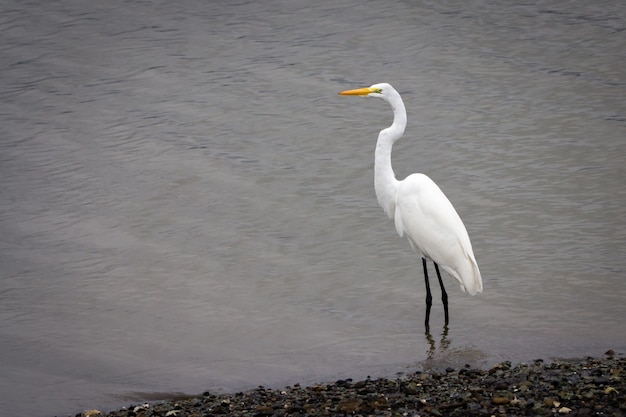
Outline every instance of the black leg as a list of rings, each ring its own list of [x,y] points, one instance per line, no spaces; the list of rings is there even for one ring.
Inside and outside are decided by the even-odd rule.
[[[449,322],[448,301],[448,296],[443,283],[440,272],[438,264],[434,262],[435,267],[441,289],[443,306],[444,306],[445,322],[445,326],[447,327]]]
[[[429,320],[432,303],[432,296],[429,281],[427,269],[427,262],[425,258],[422,258],[423,263],[423,267],[425,282],[427,292],[426,299],[426,305],[425,324],[426,332],[429,333]]]

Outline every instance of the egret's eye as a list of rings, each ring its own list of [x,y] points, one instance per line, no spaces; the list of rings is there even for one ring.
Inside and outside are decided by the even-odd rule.
[[[381,94],[382,92],[382,88],[374,88],[373,87],[372,92],[375,93]]]

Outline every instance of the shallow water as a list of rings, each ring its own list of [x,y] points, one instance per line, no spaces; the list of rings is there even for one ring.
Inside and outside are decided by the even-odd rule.
[[[0,124],[0,409],[7,415],[68,415],[90,408],[107,409],[176,392],[225,391],[409,371],[416,368],[602,354],[607,349],[625,352],[626,232],[626,102],[626,5],[615,0],[584,4],[547,0],[533,5],[503,5],[497,2],[304,2],[286,2],[29,2],[7,2],[1,15]],[[395,147],[393,163],[398,177],[424,171],[442,187],[465,221],[483,276],[485,292],[477,297],[464,296],[447,276],[452,321],[447,335],[441,336],[442,309],[437,299],[432,311],[433,340],[424,337],[421,263],[378,206],[373,189],[373,151],[377,132],[391,122],[391,111],[383,101],[336,96],[338,91],[384,81],[394,84],[402,94],[410,117],[406,135]]]

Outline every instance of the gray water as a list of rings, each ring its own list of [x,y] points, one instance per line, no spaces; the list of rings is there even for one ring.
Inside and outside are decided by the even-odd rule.
[[[626,2],[539,1],[534,5],[492,1],[262,1],[92,2],[4,1],[0,20],[0,415],[71,415],[89,408],[109,409],[178,392],[227,391],[334,380],[342,377],[389,376],[418,369],[603,354],[609,348],[626,353],[626,186]],[[421,263],[378,206],[373,189],[373,152],[377,132],[391,123],[391,111],[383,100],[337,96],[337,91],[390,81],[402,93],[410,118],[405,138],[395,145],[393,161],[398,178],[417,171],[429,174],[446,193],[466,223],[483,276],[485,293],[470,298],[447,275],[451,320],[448,334],[442,335],[443,316],[437,288],[431,318],[433,343],[424,336],[424,291]]]

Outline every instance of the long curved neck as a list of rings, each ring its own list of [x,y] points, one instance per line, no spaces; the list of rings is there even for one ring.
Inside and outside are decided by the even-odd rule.
[[[394,118],[392,125],[389,127],[380,131],[376,145],[374,175],[376,195],[379,203],[390,218],[393,218],[395,211],[395,196],[399,181],[396,179],[391,162],[391,155],[392,147],[396,140],[402,137],[407,123],[407,117],[405,107],[401,98],[397,92],[393,91],[393,94],[388,97],[384,97],[390,104],[393,110]]]

